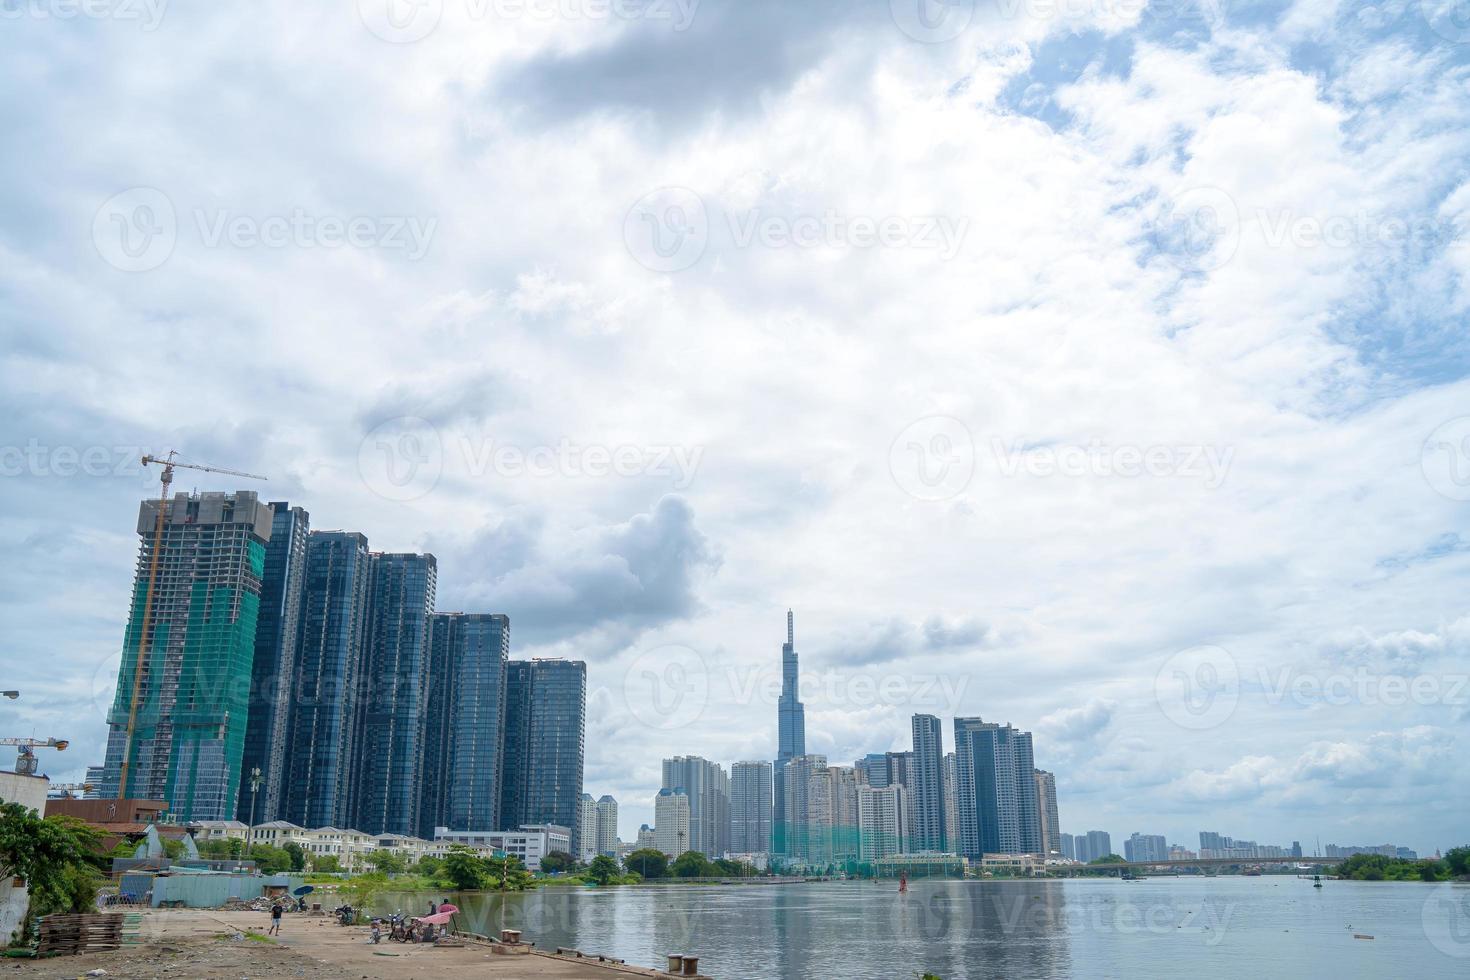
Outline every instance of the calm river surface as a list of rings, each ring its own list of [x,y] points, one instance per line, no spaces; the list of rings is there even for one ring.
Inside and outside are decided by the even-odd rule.
[[[1320,890],[1293,876],[1174,878],[994,882],[918,881],[902,896],[894,883],[843,882],[756,886],[549,887],[511,896],[474,893],[444,895],[463,909],[462,926],[483,934],[518,927],[543,950],[563,946],[625,958],[630,964],[659,968],[669,952],[701,956],[701,971],[721,980],[836,978],[840,980],[897,980],[928,971],[948,980],[1081,977],[1378,978],[1470,977],[1470,886],[1328,881]],[[431,898],[423,894],[386,896],[379,908],[415,912]]]

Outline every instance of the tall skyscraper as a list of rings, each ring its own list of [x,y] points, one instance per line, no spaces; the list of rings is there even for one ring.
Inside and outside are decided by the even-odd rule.
[[[574,854],[580,849],[579,802],[583,791],[586,703],[586,662],[557,659],[537,659],[529,661],[510,660],[506,666],[506,703],[501,804],[501,822],[504,829],[514,829],[526,823],[551,823],[572,828]]]
[[[735,762],[731,768],[731,831],[730,850],[735,853],[768,853],[771,849],[773,806],[772,763],[763,761]]]
[[[421,771],[427,716],[425,711],[429,662],[429,621],[435,602],[437,563],[433,554],[373,554],[372,559],[372,586],[365,663],[360,703],[361,717],[355,775],[357,807],[354,828],[370,834],[391,833],[414,835],[420,834]]]
[[[281,817],[282,790],[287,780],[287,754],[290,743],[290,708],[305,591],[309,516],[304,509],[282,502],[272,502],[272,531],[267,545],[255,637],[249,712],[240,772],[236,818],[249,824],[271,821]],[[251,791],[253,770],[260,769],[259,789]]]
[[[1041,853],[1040,822],[1030,733],[972,718],[954,719],[958,779],[961,854],[975,861],[986,853]]]
[[[422,782],[423,792],[419,836],[431,840],[435,826],[444,826],[456,830],[499,830],[506,699],[506,666],[510,648],[508,616],[500,614],[435,613],[430,620],[430,653]]]
[[[1077,860],[1077,853],[1074,836],[1068,833],[1063,832],[1058,834],[1061,856],[1069,860]]]
[[[655,847],[671,858],[676,858],[690,849],[688,845],[690,830],[690,807],[688,797],[678,788],[665,788],[660,790],[655,799],[655,824],[654,833]]]
[[[1036,784],[1040,825],[1040,839],[1042,852],[1047,857],[1060,857],[1059,822],[1055,778],[1053,773],[1037,769],[1034,774]]]
[[[729,849],[730,807],[730,781],[722,766],[697,756],[680,756],[662,761],[662,786],[666,789],[681,789],[689,799],[690,819],[688,850],[699,852],[712,859],[723,856]]]
[[[291,696],[290,745],[281,811],[282,818],[300,826],[352,828],[356,816],[350,796],[356,760],[359,685],[370,593],[370,556],[365,535],[346,531],[313,531],[308,535],[306,577],[297,660]]]
[[[800,862],[811,862],[822,858],[821,842],[826,823],[821,803],[814,805],[811,799],[812,778],[814,774],[825,771],[827,767],[826,757],[819,754],[803,754],[788,759],[780,771],[780,793],[783,809],[780,824],[786,827],[786,855]]]
[[[774,787],[774,819],[772,849],[775,854],[792,854],[786,826],[787,806],[784,797],[786,783],[782,778],[782,771],[791,759],[805,755],[804,707],[799,698],[799,665],[794,643],[794,613],[788,608],[787,619],[787,637],[782,649],[782,686],[778,704],[778,755],[773,767]]]
[[[596,806],[596,853],[600,855],[615,856],[617,851],[619,842],[618,829],[618,802],[614,797],[605,794],[598,799]]]
[[[136,576],[114,703],[108,716],[109,732],[102,795],[169,800],[172,814],[182,820],[232,819],[237,813],[239,779],[250,705],[250,686],[262,581],[273,521],[272,511],[251,491],[176,495],[171,501],[147,500],[141,504],[137,528],[141,540]]]
[[[912,778],[914,805],[913,847],[918,851],[944,851],[946,843],[944,788],[944,754],[941,723],[939,717],[928,714],[916,714],[912,716],[913,768]]]

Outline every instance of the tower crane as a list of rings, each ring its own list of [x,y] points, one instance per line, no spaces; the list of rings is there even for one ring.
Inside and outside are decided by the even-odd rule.
[[[266,477],[230,469],[177,461],[178,451],[170,450],[163,456],[144,455],[141,459],[142,465],[162,465],[160,500],[154,531],[153,547],[149,565],[147,586],[139,635],[137,656],[135,660],[126,735],[122,750],[118,797],[126,798],[132,745],[135,734],[137,713],[140,696],[141,676],[148,652],[152,602],[160,555],[163,548],[163,535],[171,485],[176,467],[265,481]]]
[[[19,747],[15,770],[17,774],[32,776],[36,775],[37,765],[34,748],[39,747],[55,748],[59,751],[65,751],[70,741],[52,738],[43,740],[31,738],[0,738],[0,745],[13,745]]]

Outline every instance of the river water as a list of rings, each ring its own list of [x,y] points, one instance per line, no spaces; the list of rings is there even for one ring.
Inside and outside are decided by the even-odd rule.
[[[1322,889],[1291,876],[1223,877],[1017,881],[918,881],[902,896],[894,883],[841,882],[753,886],[548,887],[513,895],[470,893],[444,895],[463,910],[461,926],[484,935],[515,927],[544,950],[562,946],[619,957],[639,966],[662,967],[669,952],[699,955],[701,971],[720,980],[836,978],[840,980],[895,980],[932,972],[946,980],[1096,977],[1191,978],[1470,978],[1470,886],[1327,881]],[[423,894],[385,896],[378,909],[416,912],[431,896]]]

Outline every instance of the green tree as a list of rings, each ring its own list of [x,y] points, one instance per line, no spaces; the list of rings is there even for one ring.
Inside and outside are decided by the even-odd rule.
[[[637,849],[629,854],[625,862],[628,869],[637,873],[645,880],[652,880],[665,877],[668,873],[668,858],[663,852],[650,848]]]
[[[458,890],[470,890],[483,888],[488,875],[488,869],[482,858],[470,848],[460,845],[455,845],[450,848],[444,859],[443,868],[443,876]]]
[[[1443,860],[1449,873],[1456,876],[1470,875],[1470,846],[1462,846],[1451,849],[1445,853]]]
[[[620,871],[616,861],[607,855],[598,855],[593,859],[585,876],[599,885],[606,885],[619,877]]]
[[[668,869],[674,876],[684,878],[712,876],[715,871],[714,867],[703,853],[692,851],[687,851],[676,858]]]
[[[309,861],[312,870],[321,873],[337,873],[341,871],[340,858],[335,855],[312,855]]]
[[[552,850],[540,859],[540,870],[549,873],[561,873],[573,870],[576,866],[576,862],[572,855],[564,851]]]
[[[369,853],[365,858],[368,864],[376,870],[391,874],[401,873],[407,870],[407,859],[402,855],[390,849],[384,848]]]
[[[270,845],[262,844],[255,844],[250,847],[246,858],[254,861],[259,872],[268,875],[276,874],[289,870],[291,866],[291,857],[284,849]]]
[[[282,848],[286,853],[290,860],[290,870],[295,871],[301,871],[305,869],[306,865],[306,855],[304,850],[301,845],[294,841],[288,841]]]
[[[235,860],[243,857],[246,849],[245,842],[237,838],[206,840],[197,844],[197,848],[202,858],[218,860]]]
[[[412,870],[417,874],[428,879],[438,879],[442,873],[443,867],[442,859],[431,856],[422,856]]]
[[[352,877],[342,888],[342,893],[347,899],[347,903],[356,909],[365,909],[370,908],[375,897],[390,885],[386,874],[377,871]]]
[[[92,901],[96,890],[94,862],[100,859],[100,833],[74,818],[59,816],[43,819],[34,810],[17,803],[0,803],[0,878],[23,878],[30,893],[32,914],[39,915],[59,911],[79,911]]]

